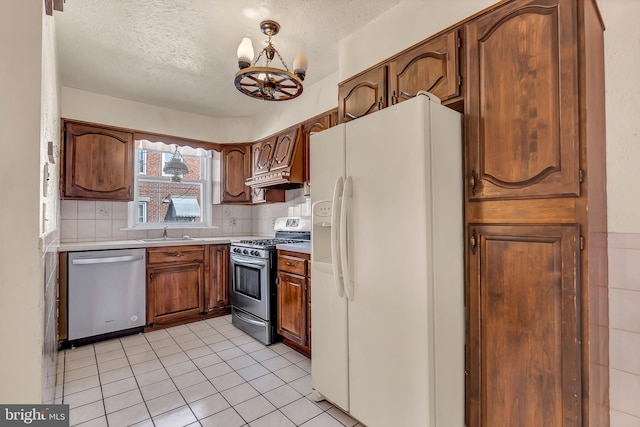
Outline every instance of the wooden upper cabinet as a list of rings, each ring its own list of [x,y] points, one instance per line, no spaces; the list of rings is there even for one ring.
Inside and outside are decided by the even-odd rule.
[[[509,3],[466,24],[466,54],[467,74],[466,95],[467,175],[470,199],[508,199],[580,195],[579,144],[580,129],[577,45],[577,32],[575,20],[575,2],[568,0],[523,0]]]
[[[257,142],[252,145],[252,175],[255,176],[268,173],[270,169],[271,163],[274,153],[274,149],[277,141],[277,137],[270,137],[270,138]]]
[[[255,143],[252,146],[252,176],[244,182],[252,188],[262,188],[267,187],[281,189],[299,188],[303,183],[303,148],[300,139],[300,125],[296,125]]]
[[[468,255],[470,284],[469,288],[467,368],[468,426],[483,427],[506,426],[539,427],[581,427],[581,369],[578,310],[580,298],[578,283],[579,241],[579,227],[575,225],[512,226],[470,224],[468,232],[476,243]]]
[[[389,63],[389,85],[390,101],[392,105],[411,98],[421,91],[427,91],[435,95],[443,101],[459,96],[461,83],[459,60],[459,49],[461,42],[458,30],[454,30],[416,46],[403,53]]]
[[[64,138],[62,162],[61,199],[78,199],[128,201],[133,200],[133,187],[134,183],[133,172],[134,144],[133,133],[115,130],[109,128],[70,122],[64,122]]]
[[[268,169],[272,172],[284,169],[290,167],[291,162],[296,146],[297,136],[299,131],[299,127],[296,127],[278,136],[273,153],[270,169]]]
[[[366,115],[379,110],[387,106],[387,66],[380,66],[358,75],[340,84],[338,90],[339,105],[338,106],[338,120],[340,124]]]
[[[251,174],[251,162],[250,145],[241,145],[236,144],[223,147],[221,154],[221,203],[248,203],[251,199],[251,189],[245,185],[245,181]]]

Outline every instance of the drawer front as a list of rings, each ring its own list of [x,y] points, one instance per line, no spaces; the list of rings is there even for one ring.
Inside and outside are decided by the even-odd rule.
[[[173,247],[147,248],[148,256],[147,260],[148,264],[174,263],[177,262],[204,262],[204,246],[200,245],[195,246],[179,246]]]
[[[279,270],[302,276],[306,276],[306,260],[301,258],[281,254],[278,258],[278,268]]]

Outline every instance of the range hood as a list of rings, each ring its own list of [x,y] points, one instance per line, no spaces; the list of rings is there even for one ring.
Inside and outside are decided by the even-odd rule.
[[[252,167],[252,176],[245,181],[245,185],[255,188],[279,188],[284,189],[301,188],[304,184],[304,178],[303,173],[304,165],[303,132],[299,126],[288,129],[278,134],[264,139],[253,144],[251,149]]]

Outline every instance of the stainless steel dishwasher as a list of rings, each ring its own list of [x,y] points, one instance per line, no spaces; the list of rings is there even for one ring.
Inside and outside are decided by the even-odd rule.
[[[70,252],[68,258],[68,341],[72,341],[92,337],[98,340],[101,336],[112,337],[119,333],[123,335],[141,330],[145,323],[145,249],[120,249],[98,251]]]

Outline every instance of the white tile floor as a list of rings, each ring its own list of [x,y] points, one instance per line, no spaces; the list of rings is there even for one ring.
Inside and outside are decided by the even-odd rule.
[[[157,331],[115,339],[60,352],[58,371],[58,399],[70,405],[71,426],[94,427],[146,426],[167,427],[195,426],[212,427],[290,427],[294,426],[315,427],[364,427],[328,402],[312,402],[310,395],[311,391],[310,360],[280,343],[266,347],[232,325],[229,315]]]

